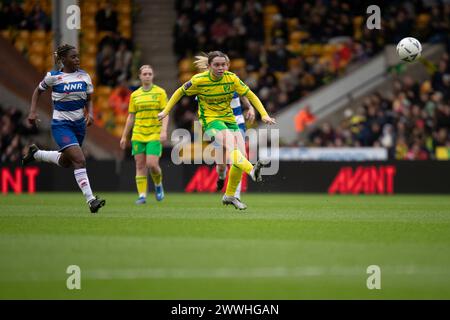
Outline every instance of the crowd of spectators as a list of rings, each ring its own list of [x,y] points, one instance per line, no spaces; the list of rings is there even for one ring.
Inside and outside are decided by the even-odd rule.
[[[0,1],[0,30],[5,30],[9,28],[32,31],[41,30],[49,31],[51,28],[51,17],[46,13],[38,2],[33,6],[30,12],[25,12],[23,1],[11,1]]]
[[[17,162],[21,159],[24,146],[28,145],[29,137],[38,133],[36,126],[32,126],[28,123],[20,110],[12,107],[5,109],[0,105],[0,163]]]
[[[103,32],[106,34],[99,43],[98,46],[96,61],[96,68],[99,84],[113,87],[124,81],[130,80],[133,55],[132,50],[132,43],[129,39],[123,38],[118,30],[118,15],[111,2],[107,2],[104,7],[97,12],[95,17],[97,32]]]
[[[387,148],[391,159],[406,160],[422,160],[435,159],[436,146],[450,147],[450,65],[449,56],[446,52],[441,59],[430,79],[424,82],[419,82],[408,76],[395,80],[392,94],[385,94],[375,93],[365,98],[363,104],[354,112],[350,109],[345,110],[344,119],[339,125],[333,126],[327,122],[323,123],[309,132],[307,146],[331,146],[335,147],[350,146],[364,146],[383,147]]]
[[[246,65],[244,72],[237,70],[236,72],[260,98],[269,112],[274,113],[291,103],[301,98],[345,72],[345,67],[353,62],[364,61],[377,53],[388,43],[395,43],[406,35],[417,37],[421,41],[435,42],[445,40],[449,33],[450,5],[420,0],[408,1],[376,1],[377,5],[381,8],[381,29],[369,29],[365,27],[367,7],[374,1],[344,1],[332,0],[322,1],[308,0],[304,1],[296,0],[252,0],[246,1],[176,0],[177,19],[174,29],[174,51],[179,59],[191,57],[200,52],[219,50],[226,52],[233,59],[245,59]],[[304,48],[314,44],[325,45],[336,44],[338,49],[326,57],[313,53],[306,56],[293,44],[290,36],[295,32],[301,32],[305,36],[296,43]],[[192,118],[191,113],[195,106],[189,106],[185,116],[182,111],[175,119],[178,126],[189,126],[185,122]],[[265,28],[267,16],[265,9],[269,6],[276,9],[277,13],[270,16],[270,28]],[[428,15],[429,19],[422,22],[422,14]],[[189,104],[196,104],[191,99]],[[359,24],[354,23],[360,18]],[[289,22],[297,19],[296,23]]]

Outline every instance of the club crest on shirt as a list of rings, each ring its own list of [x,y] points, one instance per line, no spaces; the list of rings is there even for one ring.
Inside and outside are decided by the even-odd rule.
[[[224,85],[223,88],[225,92],[230,92],[231,88],[232,87],[228,84],[226,85]]]

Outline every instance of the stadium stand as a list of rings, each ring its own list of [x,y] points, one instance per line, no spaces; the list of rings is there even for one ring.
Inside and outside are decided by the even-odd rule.
[[[322,123],[320,127],[314,129],[309,133],[307,145],[314,146],[373,146],[384,147],[389,150],[390,158],[400,160],[421,160],[436,159],[436,147],[450,147],[450,73],[449,56],[446,52],[435,67],[429,80],[419,82],[410,77],[399,78],[395,81],[392,95],[375,93],[365,98],[363,104],[354,112],[349,109],[345,111],[345,117],[340,125],[333,127],[327,122]]]
[[[394,3],[386,1],[377,2],[383,9],[382,13],[383,17],[381,30],[370,30],[364,26],[365,18],[361,15],[371,3],[367,1],[354,2],[333,0],[328,2],[306,1],[261,1],[255,0],[243,2],[237,1],[232,2],[203,0],[196,2],[178,0],[175,4],[178,16],[174,29],[175,40],[174,49],[179,59],[179,82],[185,82],[196,72],[192,64],[193,57],[197,52],[220,49],[230,54],[231,62],[231,70],[239,75],[259,96],[269,112],[275,113],[345,73],[350,65],[366,61],[382,50],[387,43],[395,43],[408,33],[426,39],[430,35],[434,36],[428,40],[432,43],[441,40],[445,35],[448,18],[445,14],[449,10],[447,5],[441,8],[437,5],[426,7],[422,1],[398,1]],[[245,43],[238,39],[247,39],[245,49],[235,45]],[[444,23],[430,23],[434,18]],[[186,123],[177,122],[177,126],[186,126]],[[221,18],[212,20],[212,16]],[[181,115],[177,119],[185,119]]]
[[[118,1],[96,0],[94,1],[80,1],[81,16],[83,16],[80,35],[80,55],[82,67],[90,74],[96,89],[94,99],[95,115],[98,125],[104,127],[112,134],[119,135],[124,124],[123,117],[115,118],[115,114],[108,102],[110,94],[116,85],[124,81],[129,81],[133,74],[133,65],[136,65],[131,38],[132,32],[132,0]],[[40,73],[50,70],[54,67],[53,48],[51,25],[51,16],[52,4],[51,0],[25,0],[21,1],[8,1],[0,3],[0,29],[3,37],[13,43],[16,49],[23,54]]]
[[[22,112],[16,108],[12,107],[7,108],[7,109],[0,105],[0,163],[12,162],[11,163],[17,162],[21,159],[23,148],[29,144],[30,139],[30,135],[35,135],[39,133],[36,127],[30,126],[27,121],[25,121]]]

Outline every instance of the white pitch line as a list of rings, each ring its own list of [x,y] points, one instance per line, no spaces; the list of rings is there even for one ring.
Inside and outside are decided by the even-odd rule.
[[[302,278],[326,276],[348,276],[367,277],[366,271],[366,267],[348,267],[340,266],[334,267],[307,266],[294,268],[280,267],[254,268],[191,268],[156,268],[134,269],[98,269],[84,270],[81,267],[81,280],[123,280],[146,279],[231,279],[236,278],[240,279],[275,278]],[[450,275],[450,268],[435,267],[427,266],[381,266],[382,276],[391,275],[399,276],[424,275]],[[28,281],[57,281],[65,279],[61,274],[56,274],[29,272],[18,278],[18,276],[5,278],[0,278],[0,282],[8,282],[15,281],[19,282]]]

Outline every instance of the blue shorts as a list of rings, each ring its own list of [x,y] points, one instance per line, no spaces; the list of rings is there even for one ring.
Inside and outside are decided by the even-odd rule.
[[[51,127],[53,137],[59,147],[59,151],[61,151],[72,145],[79,145],[81,148],[85,135],[86,131],[86,127],[85,118],[76,121],[62,120],[52,120]]]

